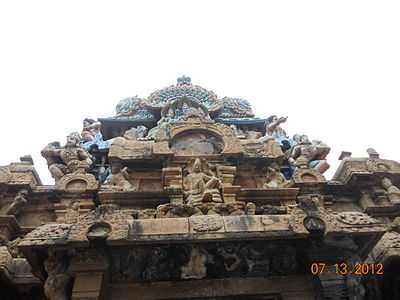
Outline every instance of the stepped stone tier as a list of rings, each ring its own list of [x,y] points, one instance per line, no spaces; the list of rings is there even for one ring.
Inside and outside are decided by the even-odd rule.
[[[273,115],[266,119],[256,118],[247,100],[228,97],[219,98],[214,92],[193,84],[189,77],[180,77],[175,85],[156,91],[146,98],[132,97],[121,100],[117,105],[115,117],[83,120],[83,129],[69,134],[65,143],[49,142],[41,152],[55,181],[55,185],[42,185],[30,156],[21,156],[21,161],[0,167],[0,296],[2,300],[27,299],[38,300],[153,299],[242,299],[285,300],[320,299],[387,300],[400,299],[400,163],[380,157],[374,149],[368,149],[365,157],[353,158],[349,152],[342,152],[340,166],[330,181],[322,175],[329,167],[327,157],[331,148],[320,140],[312,140],[302,132],[289,136],[283,128],[287,118]]]

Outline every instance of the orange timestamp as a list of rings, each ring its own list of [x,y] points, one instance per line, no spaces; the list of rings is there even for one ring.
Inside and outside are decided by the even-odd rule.
[[[353,266],[350,265],[344,262],[333,264],[336,274],[345,276],[346,275],[358,275],[362,276],[367,275],[384,275],[384,265],[381,263],[357,263]],[[316,275],[320,275],[325,271],[327,264],[320,262],[315,262],[310,265],[310,270],[311,274]]]

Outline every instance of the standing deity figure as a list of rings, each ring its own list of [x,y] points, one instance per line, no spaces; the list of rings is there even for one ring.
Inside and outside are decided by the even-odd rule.
[[[198,157],[194,162],[192,169],[189,173],[184,179],[183,185],[184,189],[184,193],[186,197],[186,202],[189,204],[198,204],[204,202],[223,202],[221,196],[220,190],[221,186],[221,181],[210,171],[208,175],[204,171],[201,160]]]
[[[82,142],[86,142],[93,141],[100,132],[101,123],[92,119],[86,118],[83,122],[83,129],[81,133],[82,141]]]
[[[400,204],[400,189],[394,185],[393,184],[391,180],[388,178],[386,177],[382,179],[382,186],[383,186],[387,193],[388,198],[392,204]]]
[[[41,152],[42,156],[47,160],[48,167],[50,172],[52,176],[56,182],[61,179],[65,175],[71,173],[84,173],[90,168],[92,161],[88,152],[80,146],[81,139],[79,133],[73,132],[67,136],[67,142],[62,148],[58,142],[49,143]]]
[[[280,126],[281,124],[286,122],[287,121],[287,117],[282,117],[278,118],[275,114],[266,119],[265,126],[266,134],[267,136],[271,136],[286,150],[290,149],[292,142],[287,135],[285,130]]]
[[[326,157],[330,149],[327,145],[320,141],[314,141],[314,143],[310,142],[310,141],[307,135],[302,135],[300,139],[296,136],[296,140],[299,139],[296,145],[292,149],[289,160],[289,164],[290,163],[294,166],[298,165],[297,161],[304,161],[308,162],[308,167],[316,170],[322,174],[327,170],[328,170],[330,166],[327,162]]]

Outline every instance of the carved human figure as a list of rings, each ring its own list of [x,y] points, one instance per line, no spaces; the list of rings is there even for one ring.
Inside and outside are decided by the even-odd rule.
[[[266,119],[265,126],[266,134],[267,136],[271,136],[286,150],[290,149],[292,142],[287,135],[285,130],[280,126],[283,123],[287,121],[287,117],[282,117],[278,118],[275,114]]]
[[[264,184],[264,188],[279,188],[288,187],[292,184],[290,180],[289,182],[280,171],[280,168],[278,164],[274,163],[267,168],[267,172],[266,181]]]
[[[400,190],[398,187],[394,186],[392,182],[389,178],[386,177],[382,179],[382,185],[386,191],[387,193],[388,198],[392,204],[400,204]]]
[[[100,134],[101,123],[92,119],[86,118],[83,122],[83,129],[81,133],[82,141],[85,142],[91,141],[95,139],[95,137],[99,132]]]
[[[19,191],[13,201],[8,207],[6,210],[6,214],[9,215],[11,215],[18,216],[22,211],[27,204],[28,203],[27,199],[28,191],[25,189]]]
[[[81,139],[79,133],[73,132],[67,136],[67,142],[62,148],[58,142],[53,142],[48,144],[41,152],[42,156],[47,160],[48,167],[50,172],[52,176],[56,182],[61,179],[65,175],[71,173],[84,173],[88,170],[92,163],[89,153],[79,145]]]
[[[221,198],[220,190],[221,186],[221,181],[213,174],[206,174],[203,169],[201,160],[198,157],[194,162],[192,169],[188,175],[184,179],[183,185],[184,187],[184,193],[186,197],[186,202],[189,204],[194,204],[204,202],[223,202]]]
[[[113,165],[111,168],[111,174],[106,180],[104,186],[115,190],[124,191],[136,191],[137,187],[130,182],[129,179],[129,174],[127,166],[123,168],[122,169],[120,165]]]
[[[44,292],[46,296],[49,300],[68,300],[68,288],[70,280],[71,279],[67,272],[66,262],[61,259],[61,257],[57,257],[54,253],[45,261],[44,266],[46,271],[48,275],[44,285]]]
[[[307,135],[302,135],[299,143],[294,146],[291,151],[289,162],[293,166],[297,165],[296,160],[306,160],[309,167],[316,170],[322,174],[327,170],[328,170],[330,166],[327,162],[326,157],[329,152],[330,148],[325,144],[320,141],[315,141],[315,143],[311,143]]]

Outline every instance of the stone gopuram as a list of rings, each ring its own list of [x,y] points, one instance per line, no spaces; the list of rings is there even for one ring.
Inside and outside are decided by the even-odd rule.
[[[146,98],[132,97],[121,100],[117,105],[115,117],[83,120],[82,128],[75,128],[64,142],[49,142],[41,152],[55,185],[43,185],[34,167],[31,156],[21,156],[21,161],[0,167],[0,299],[65,300],[201,299],[241,300],[245,299],[260,300],[342,300],[400,300],[400,166],[399,162],[381,158],[374,149],[368,149],[365,157],[355,158],[348,152],[342,152],[340,165],[332,179],[328,180],[323,175],[329,167],[327,156],[331,148],[320,140],[312,139],[302,132],[289,136],[284,129],[287,118],[273,115],[266,119],[255,117],[248,101],[238,98],[219,98],[214,92],[193,84],[189,77],[180,77],[175,85],[155,91]]]

